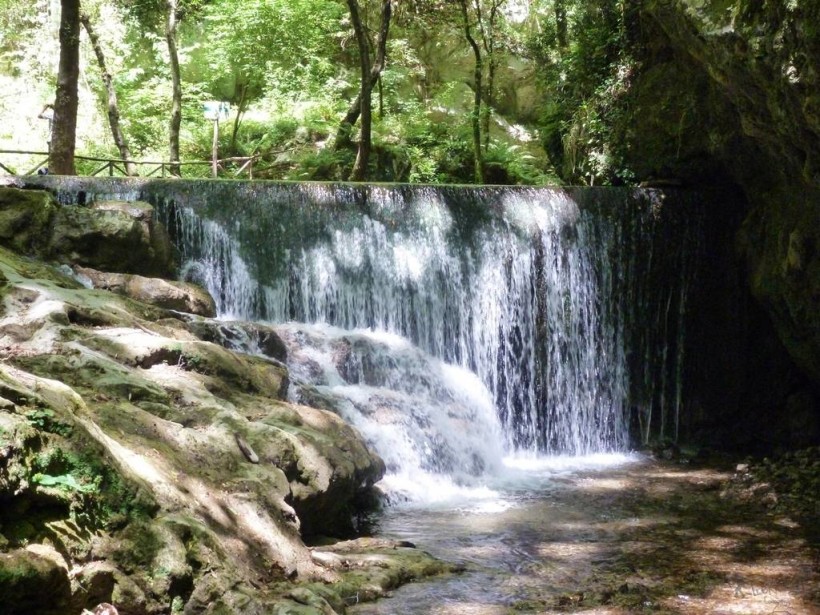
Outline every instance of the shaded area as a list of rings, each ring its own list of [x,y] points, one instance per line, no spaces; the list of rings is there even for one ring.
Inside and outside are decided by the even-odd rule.
[[[497,513],[466,512],[431,514],[431,518],[417,519],[407,511],[385,519],[384,532],[410,539],[439,556],[454,558],[468,566],[468,573],[448,580],[403,588],[382,604],[358,607],[355,613],[431,613],[436,614],[577,613],[816,613],[820,607],[820,578],[817,572],[818,548],[807,541],[802,527],[785,515],[771,510],[758,498],[740,499],[726,491],[730,472],[645,461],[622,469],[555,477],[539,497],[520,496],[512,509]]]

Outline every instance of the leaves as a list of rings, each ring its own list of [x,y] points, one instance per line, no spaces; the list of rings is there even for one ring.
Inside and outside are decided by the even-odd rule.
[[[71,474],[67,474],[54,476],[40,473],[37,473],[32,476],[32,481],[38,485],[45,487],[54,487],[68,491],[83,493],[92,493],[96,492],[98,488],[96,485],[78,482],[76,478]]]

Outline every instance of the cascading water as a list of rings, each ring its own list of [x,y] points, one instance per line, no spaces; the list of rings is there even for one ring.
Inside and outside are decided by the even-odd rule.
[[[590,242],[592,216],[584,215],[574,201],[560,191],[519,191],[500,195],[499,212],[466,234],[438,190],[428,189],[414,192],[409,199],[386,190],[368,195],[383,209],[404,213],[401,227],[362,213],[353,224],[329,225],[319,239],[309,244],[288,246],[277,266],[281,274],[262,282],[241,259],[242,244],[225,229],[199,217],[192,208],[176,207],[174,222],[186,256],[203,272],[200,279],[218,299],[221,313],[243,318],[330,324],[347,330],[366,328],[401,335],[435,357],[474,372],[493,394],[509,448],[576,454],[623,449],[627,443],[626,414],[628,384],[623,333],[610,302],[612,279],[598,270],[616,248],[611,241]]]
[[[499,470],[502,458],[501,431],[492,400],[487,390],[473,373],[430,356],[404,338],[389,333],[366,330],[349,331],[323,325],[294,324],[279,326],[278,331],[288,346],[291,377],[299,384],[291,389],[292,401],[332,409],[356,427],[380,454],[388,469],[383,488],[391,497],[415,500],[448,499],[462,487],[474,485],[476,477]]]
[[[182,254],[185,274],[208,287],[222,317],[292,323],[280,329],[289,346],[296,395],[344,414],[374,443],[396,476],[404,471],[447,474],[463,480],[497,464],[501,451],[577,455],[627,449],[631,418],[643,435],[674,435],[681,399],[684,353],[683,334],[687,286],[695,270],[691,247],[697,234],[697,215],[670,216],[663,194],[651,191],[491,188],[347,186],[234,182],[134,182],[130,184],[108,187],[108,198],[145,199],[157,205]]]

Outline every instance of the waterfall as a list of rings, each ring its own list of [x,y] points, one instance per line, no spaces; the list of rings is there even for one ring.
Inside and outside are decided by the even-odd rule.
[[[664,343],[685,308],[685,296],[675,285],[663,289],[657,323],[640,322],[652,311],[645,309],[658,289],[646,289],[657,241],[653,235],[661,203],[653,193],[620,194],[609,210],[601,205],[584,206],[566,191],[550,189],[473,189],[469,203],[455,190],[426,187],[409,189],[312,186],[280,187],[237,212],[235,202],[224,205],[227,215],[177,202],[168,217],[186,260],[202,271],[200,278],[216,298],[221,314],[279,322],[325,323],[345,330],[366,329],[400,335],[434,357],[475,373],[490,392],[502,424],[508,449],[576,455],[623,449],[628,445],[628,414],[635,383],[629,361],[639,364],[647,404],[666,404],[679,388],[678,360],[683,346]]]
[[[498,428],[483,413],[477,439],[497,430],[507,452],[579,455],[628,449],[631,431],[643,437],[676,437],[684,393],[686,300],[698,268],[697,240],[701,215],[697,200],[650,190],[397,186],[126,180],[104,183],[83,187],[82,196],[149,200],[158,208],[182,255],[184,276],[204,284],[216,300],[220,317],[289,323],[282,333],[302,364],[290,366],[306,395],[335,393],[333,408],[364,428],[364,397],[393,395],[390,414],[413,413],[409,399],[418,399],[417,434],[404,434],[414,451],[437,451],[429,431],[431,406],[444,399],[444,410],[466,425],[464,407],[484,407],[478,399],[489,399]],[[400,375],[370,384],[328,359],[342,345],[360,349],[368,346],[367,360],[403,369],[427,369],[434,394],[400,387]],[[451,442],[432,456],[466,455],[461,462],[439,468],[420,462],[420,471],[464,472],[494,463],[495,453],[482,456],[463,443]],[[449,369],[460,370],[459,385],[442,385]],[[63,202],[80,192],[76,186],[62,184]],[[462,401],[467,390],[479,391],[470,402]],[[461,397],[457,413],[452,400]]]

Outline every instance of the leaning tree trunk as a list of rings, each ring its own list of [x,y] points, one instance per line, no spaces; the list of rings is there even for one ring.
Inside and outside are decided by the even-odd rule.
[[[356,159],[350,179],[354,181],[364,181],[370,152],[371,128],[371,86],[370,73],[371,69],[368,40],[361,19],[357,0],[348,0],[349,9],[359,49],[361,80],[360,97],[361,119],[361,132]]]
[[[485,102],[481,115],[481,119],[483,143],[483,150],[485,155],[489,148],[490,140],[491,116],[492,110],[495,106],[495,74],[498,63],[497,52],[497,41],[496,24],[500,9],[507,0],[492,0],[486,27],[479,21],[486,56],[487,70],[487,76],[484,96]]]
[[[389,31],[392,9],[392,0],[383,0],[382,4],[381,19],[376,48],[376,56],[370,68],[367,86],[369,90],[368,96],[379,79],[386,63],[386,47]],[[339,149],[349,144],[353,127],[358,120],[363,108],[363,89],[361,89],[350,106],[339,127],[335,142],[335,148]],[[353,0],[348,0],[348,4],[356,4],[356,13],[358,18],[358,4]],[[354,12],[351,8],[351,17]]]
[[[75,175],[74,152],[75,148],[78,99],[80,13],[79,0],[61,0],[61,11],[59,35],[60,45],[60,53],[51,140],[52,140],[49,158],[49,170],[53,173],[63,175]]]
[[[105,58],[99,38],[87,14],[81,14],[80,20],[88,35],[98,63],[107,95],[107,111],[111,130],[114,142],[119,151],[121,159],[125,161],[125,171],[128,176],[137,176],[136,164],[131,160],[131,154],[120,125],[120,117],[117,96],[113,84],[112,76],[107,69]]]
[[[465,35],[473,51],[475,60],[474,75],[474,103],[471,115],[474,157],[474,178],[476,183],[483,183],[483,161],[481,137],[481,110],[482,88],[482,76],[483,68],[481,51],[479,46],[472,34],[468,13],[467,0],[458,0],[461,7]]]
[[[240,98],[237,105],[237,112],[234,120],[229,150],[232,155],[237,155],[236,146],[238,131],[242,116],[245,112],[248,103],[247,98],[248,85],[246,83],[241,86],[241,91]]]
[[[179,149],[181,118],[181,101],[182,97],[180,69],[176,38],[178,22],[178,0],[167,0],[168,14],[165,33],[169,54],[170,67],[172,79],[172,98],[171,113],[169,125],[169,157],[171,164],[170,170],[173,175],[180,176],[180,167],[179,162],[180,158]]]

